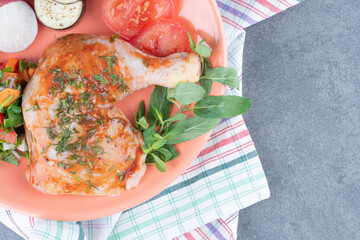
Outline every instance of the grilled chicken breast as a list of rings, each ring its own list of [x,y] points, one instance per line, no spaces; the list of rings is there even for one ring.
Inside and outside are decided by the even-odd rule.
[[[40,191],[51,194],[106,195],[118,195],[123,190],[137,186],[146,169],[145,162],[146,155],[142,152],[143,139],[142,134],[132,127],[125,115],[114,105],[127,95],[135,91],[153,84],[169,87],[175,87],[178,82],[194,82],[198,81],[201,69],[200,58],[194,53],[177,53],[165,58],[159,58],[148,55],[136,49],[126,42],[119,39],[112,41],[109,36],[82,35],[78,34],[63,37],[50,44],[44,52],[40,60],[39,65],[24,93],[22,105],[26,131],[26,136],[30,153],[30,163],[27,170],[26,176],[30,184]]]

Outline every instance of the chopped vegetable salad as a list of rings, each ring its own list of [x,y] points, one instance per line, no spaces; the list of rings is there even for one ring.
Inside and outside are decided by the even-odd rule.
[[[25,157],[28,159],[29,154],[27,144],[25,138],[25,132],[23,124],[24,123],[22,114],[21,103],[21,99],[22,93],[27,83],[35,71],[37,65],[30,62],[24,59],[20,60],[11,57],[6,64],[0,64],[0,165],[2,161],[4,161],[17,166],[21,157]]]

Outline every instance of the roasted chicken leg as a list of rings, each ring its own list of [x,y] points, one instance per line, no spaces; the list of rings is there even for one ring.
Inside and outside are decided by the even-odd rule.
[[[40,191],[51,194],[106,195],[118,195],[123,190],[137,186],[146,169],[145,162],[145,155],[142,150],[143,138],[140,132],[133,128],[124,114],[114,105],[125,97],[135,91],[153,84],[169,87],[175,87],[178,82],[198,82],[201,69],[200,58],[194,53],[177,53],[164,58],[160,58],[148,55],[138,50],[125,41],[118,39],[113,40],[108,36],[82,35],[78,34],[63,37],[50,44],[44,52],[39,62],[39,66],[24,92],[22,107],[25,121],[26,135],[30,153],[30,162],[26,175],[30,184]]]

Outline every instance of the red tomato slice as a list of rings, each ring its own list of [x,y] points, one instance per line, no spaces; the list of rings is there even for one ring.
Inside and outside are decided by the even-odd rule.
[[[4,113],[0,113],[0,124],[4,124],[4,120],[5,118],[3,114]]]
[[[5,68],[5,64],[4,63],[0,63],[0,70],[3,70]]]
[[[160,19],[169,19],[173,17],[174,13],[174,5],[172,0],[147,0],[139,6],[134,14],[131,18],[127,28],[122,31],[120,35],[127,39],[129,39],[136,35],[142,28],[151,22]]]
[[[136,35],[142,28],[151,22],[160,19],[169,19],[173,17],[174,13],[174,5],[172,0],[117,0],[105,0],[103,4],[103,16],[105,21],[111,29],[115,32],[121,31],[120,35],[126,39],[129,39]]]
[[[114,31],[117,32],[126,29],[126,28],[129,23],[131,18],[134,14],[138,6],[146,0],[104,0],[103,3],[102,8],[102,12],[105,23]]]
[[[146,53],[160,57],[164,57],[177,52],[191,52],[189,40],[186,30],[178,23],[171,20],[163,19],[152,22],[139,31],[139,34],[130,40],[130,43],[137,48]]]
[[[17,141],[17,135],[15,131],[15,130],[10,131],[12,132],[6,133],[4,129],[0,128],[0,140],[2,140],[8,143],[10,143],[15,144]]]
[[[12,132],[6,133],[5,130],[0,127],[0,140],[2,140],[8,143],[13,143],[14,145],[17,141],[17,135],[15,131],[15,130],[10,131]],[[4,125],[4,120],[5,118],[3,114],[1,112],[0,115],[0,124]]]

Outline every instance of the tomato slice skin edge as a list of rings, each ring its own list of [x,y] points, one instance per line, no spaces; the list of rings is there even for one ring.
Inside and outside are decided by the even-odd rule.
[[[115,32],[117,32],[123,30],[129,23],[131,18],[135,12],[138,5],[139,5],[145,1],[146,0],[104,0],[103,3],[102,8],[102,12],[103,18],[105,22],[109,27],[111,29]]]
[[[178,23],[174,21],[166,19],[161,19],[150,23],[140,30],[138,34],[129,41],[133,46],[146,53],[156,56],[160,57],[164,57],[174,53],[181,52],[191,52],[190,45],[187,33],[185,29]]]
[[[2,140],[8,143],[16,144],[17,140],[17,135],[15,131],[16,130],[9,131],[11,132],[6,133],[4,129],[0,128],[0,140]]]
[[[128,40],[137,35],[140,30],[145,26],[154,21],[160,19],[169,19],[173,17],[175,12],[175,8],[172,0],[104,0],[102,12],[104,20],[108,27],[115,32],[120,32],[119,35],[121,35],[124,39]]]

